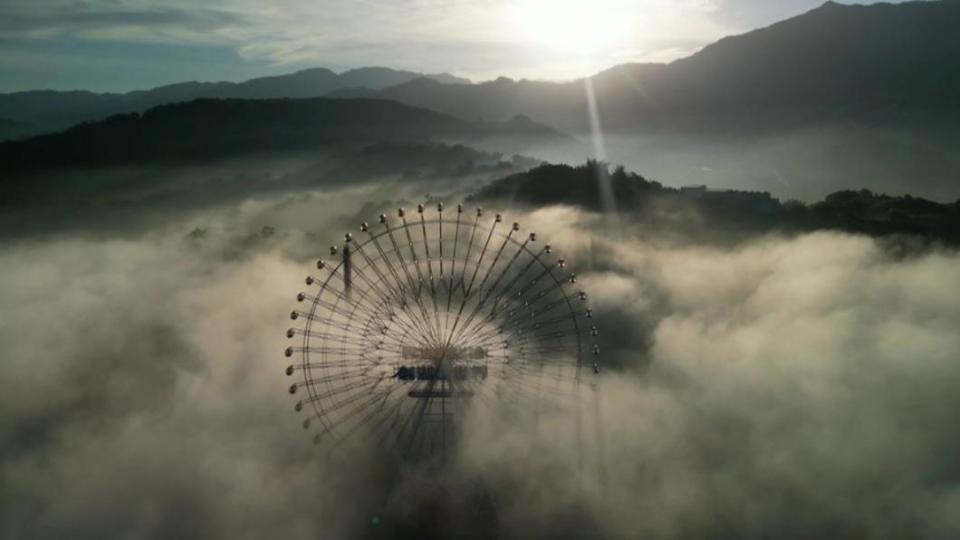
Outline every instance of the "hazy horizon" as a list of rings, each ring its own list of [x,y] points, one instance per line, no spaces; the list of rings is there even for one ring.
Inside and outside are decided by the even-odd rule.
[[[234,82],[319,67],[341,72],[373,65],[424,73],[449,73],[479,82],[501,78],[559,81],[584,77],[615,65],[633,62],[668,62],[692,54],[722,37],[744,33],[800,14],[823,4],[821,0],[788,0],[773,3],[749,0],[701,0],[629,2],[625,0],[545,2],[541,0],[498,0],[480,10],[475,5],[428,1],[322,5],[296,2],[284,10],[263,9],[245,0],[232,0],[223,7],[196,9],[187,4],[143,0],[121,3],[98,0],[79,4],[63,1],[23,4],[8,0],[0,6],[5,15],[0,34],[6,52],[0,59],[0,93],[45,89],[123,93],[187,81]],[[572,45],[568,34],[578,32],[577,45]],[[874,4],[875,0],[842,4]]]

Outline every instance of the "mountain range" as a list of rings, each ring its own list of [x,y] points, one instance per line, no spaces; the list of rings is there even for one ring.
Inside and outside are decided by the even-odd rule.
[[[323,67],[236,83],[187,82],[123,94],[98,94],[82,91],[32,91],[0,95],[0,139],[57,130],[79,122],[100,119],[116,113],[139,112],[160,104],[202,98],[289,98],[328,97],[386,99],[471,120],[505,120],[521,114],[568,132],[579,133],[590,130],[586,85],[592,86],[601,125],[609,132],[631,132],[639,129],[724,131],[791,126],[827,121],[903,122],[952,126],[960,117],[960,0],[936,0],[862,6],[828,2],[805,14],[740,35],[725,38],[688,57],[666,64],[622,64],[584,79],[562,82],[498,79],[478,84],[448,74],[428,75],[382,68],[363,68],[337,74]]]
[[[525,138],[544,144],[565,142],[568,138],[555,130],[520,116],[506,122],[470,122],[436,112],[384,100],[311,98],[307,99],[203,99],[154,107],[145,112],[115,115],[105,120],[80,124],[62,132],[13,141],[0,142],[0,173],[8,175],[70,167],[95,167],[134,164],[199,162],[242,154],[247,156],[270,152],[280,152],[387,142],[397,143],[464,142],[478,143],[491,140],[504,140],[504,145],[513,148],[522,146]]]
[[[569,132],[584,132],[590,129],[586,83],[592,85],[601,124],[610,133],[641,129],[686,130],[733,130],[790,126],[827,120],[884,121],[954,124],[960,116],[960,0],[939,0],[863,6],[829,2],[805,14],[745,34],[722,39],[691,56],[666,64],[622,64],[583,80],[560,83],[501,78],[481,84],[457,86],[422,78],[378,90],[344,89],[331,94],[335,97],[371,97],[389,99],[466,118],[505,118],[521,113]]]
[[[0,94],[0,140],[60,130],[81,122],[100,120],[116,114],[141,112],[158,105],[202,98],[231,98],[256,99],[320,97],[340,89],[352,88],[379,89],[422,78],[452,85],[469,84],[469,80],[444,73],[431,75],[380,67],[367,67],[348,71],[338,74],[326,68],[308,69],[285,75],[257,78],[238,83],[228,82],[185,82],[125,93],[96,93],[82,90],[68,91],[38,90]]]

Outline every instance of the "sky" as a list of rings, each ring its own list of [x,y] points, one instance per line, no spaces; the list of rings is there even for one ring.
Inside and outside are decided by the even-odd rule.
[[[685,56],[722,37],[760,27],[816,7],[822,0],[360,0],[347,2],[326,0],[223,0],[215,4],[177,0],[49,0],[34,2],[0,0],[0,93],[39,88],[65,90],[126,91],[186,80],[239,80],[321,66],[337,71],[374,65],[428,72],[449,72],[481,81],[507,75],[514,78],[553,79],[573,78],[623,62],[666,61]]]

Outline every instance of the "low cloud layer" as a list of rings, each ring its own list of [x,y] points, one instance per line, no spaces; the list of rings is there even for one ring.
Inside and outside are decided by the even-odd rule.
[[[585,285],[620,325],[653,328],[646,340],[650,364],[641,377],[631,378],[630,349],[619,350],[622,376],[608,378],[605,395],[606,459],[610,477],[606,522],[626,538],[642,531],[652,537],[751,537],[788,538],[822,536],[841,538],[909,537],[948,538],[957,534],[958,474],[954,458],[960,439],[952,427],[958,374],[960,302],[947,293],[960,285],[957,254],[936,253],[895,262],[873,239],[824,233],[791,239],[765,238],[733,251],[702,247],[671,249],[619,242],[611,248],[610,269],[590,276]]]
[[[572,428],[568,422],[546,419],[540,440],[515,426],[475,420],[448,477],[411,473],[394,479],[361,455],[346,463],[325,460],[298,425],[283,375],[284,319],[313,257],[355,222],[364,200],[379,200],[379,192],[347,189],[341,194],[281,195],[191,214],[130,239],[91,240],[65,234],[53,239],[10,241],[0,247],[0,302],[6,315],[0,321],[0,535],[13,538],[302,537],[338,538],[466,531],[503,537],[722,538],[896,537],[954,538],[960,530],[960,472],[954,460],[960,443],[952,413],[958,404],[960,299],[949,293],[960,288],[960,255],[947,251],[895,257],[869,238],[827,233],[790,238],[764,237],[732,249],[690,241],[675,246],[650,243],[639,229],[609,233],[600,217],[560,206],[512,216],[578,262],[582,281],[600,317],[605,368],[598,387],[600,400],[588,403],[583,477],[569,467],[576,454],[573,445],[557,444]],[[374,216],[383,203],[362,209]]]

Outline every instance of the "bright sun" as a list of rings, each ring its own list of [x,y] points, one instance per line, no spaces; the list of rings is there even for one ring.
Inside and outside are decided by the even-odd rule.
[[[523,34],[540,45],[558,51],[586,53],[592,53],[628,40],[635,23],[632,2],[621,0],[519,0],[514,11],[515,22]]]

